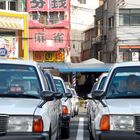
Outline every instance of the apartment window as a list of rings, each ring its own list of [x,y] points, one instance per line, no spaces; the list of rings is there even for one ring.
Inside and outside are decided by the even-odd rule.
[[[109,18],[109,29],[113,28],[114,26],[114,16],[113,16]]]
[[[86,4],[86,0],[77,0],[81,3],[79,4]]]
[[[8,10],[12,10],[16,11],[17,9],[17,0],[1,0],[0,3],[0,9]]]
[[[140,26],[140,9],[121,9],[120,12],[119,18],[120,20],[119,21],[121,26]]]

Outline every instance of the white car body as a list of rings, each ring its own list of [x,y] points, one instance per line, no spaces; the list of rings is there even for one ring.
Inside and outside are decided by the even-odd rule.
[[[117,94],[112,91],[113,92],[112,96],[109,91],[109,90],[112,85],[110,83],[116,80],[113,80],[121,75],[118,75],[123,73],[122,77],[124,78],[126,74],[127,75],[133,73],[138,75],[139,76],[140,75],[139,70],[140,66],[140,62],[125,62],[123,63],[119,63],[114,65],[114,66],[109,73],[104,86],[103,91],[102,99],[98,99],[94,96],[96,99],[93,104],[93,117],[91,122],[92,130],[92,134],[95,140],[96,140],[117,139],[115,140],[124,139],[130,140],[132,139],[136,140],[140,139],[140,134],[139,136],[140,131],[139,126],[140,126],[139,121],[140,117],[140,92],[136,94],[135,92],[118,92]],[[106,116],[106,122],[108,127],[102,127],[103,121],[102,121]],[[94,92],[93,92],[93,96],[96,93]]]
[[[43,102],[42,98],[37,98],[39,99],[24,97],[20,98],[12,97],[4,97],[0,96],[0,118],[2,113],[3,114],[7,116],[22,116],[26,118],[25,116],[29,116],[33,118],[32,119],[36,116],[40,116],[42,118],[43,124],[43,132],[41,132],[37,134],[40,140],[44,139],[45,136],[45,139],[49,138],[51,135],[51,139],[54,140],[57,138],[57,131],[59,122],[58,118],[59,110],[59,106],[57,101],[54,97],[54,99],[50,101],[48,101],[42,105],[40,104]],[[38,78],[42,91],[44,91],[48,90],[47,82],[46,82],[45,78],[42,73],[40,67],[36,62],[20,60],[12,60],[0,59],[0,68],[1,70],[1,65],[6,64],[13,66],[11,65],[24,66],[30,66],[34,68],[38,77]],[[16,134],[19,133],[15,131],[11,137],[13,139],[17,137]],[[29,138],[27,134],[29,133],[26,133],[26,139],[27,140],[31,138],[32,136],[32,134],[31,134],[33,130],[31,129],[30,131],[31,137]],[[25,138],[23,136],[25,135],[21,133],[21,137]],[[6,139],[10,140],[10,136]],[[33,124],[33,119],[31,124],[32,126]],[[42,133],[46,134],[44,136],[40,136],[44,134]],[[2,136],[4,137],[8,136],[6,135]],[[4,81],[0,81],[1,83]],[[47,134],[48,132],[48,136]],[[0,138],[1,140],[1,136]]]
[[[68,107],[68,112],[71,116],[72,108],[72,104],[69,98],[68,100],[67,97],[64,97],[60,100],[62,101],[62,105],[64,105]],[[64,93],[67,93],[67,89],[65,85],[64,81],[61,77],[57,76],[53,76],[54,79],[57,79],[61,81],[63,85],[64,91]]]
[[[71,98],[66,96],[69,94],[70,94],[70,96],[72,96],[71,93],[69,93],[68,92],[65,84],[63,79],[62,78],[57,76],[53,76],[55,83],[56,83],[56,87],[58,91],[59,92],[63,93],[64,96],[63,96],[61,100],[62,102],[62,109],[63,107],[62,111],[63,109],[62,113],[63,111],[62,116],[62,138],[64,138],[68,139],[70,134],[70,123],[72,115],[72,104],[70,99]],[[64,111],[64,107],[67,111],[67,112]]]
[[[88,124],[89,130],[91,133],[93,128],[91,127],[94,125],[91,124],[93,119],[94,119],[94,109],[95,103],[92,99],[88,99],[87,102],[87,114]],[[98,90],[103,88],[105,82],[106,76],[107,78],[108,73],[102,73],[99,77],[97,82],[93,85],[92,90]],[[90,92],[89,96],[92,96]]]
[[[79,104],[79,99],[76,92],[74,88],[70,88],[70,89],[72,92],[72,96],[71,100],[73,113],[73,116],[78,115],[80,103]]]

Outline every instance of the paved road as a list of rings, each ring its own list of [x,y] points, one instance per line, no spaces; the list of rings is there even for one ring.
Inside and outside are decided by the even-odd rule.
[[[70,128],[70,138],[66,140],[90,140],[90,136],[88,131],[87,124],[86,109],[82,107],[81,106],[79,113],[79,115],[78,115],[73,118],[72,117]],[[65,140],[67,139],[62,139]]]

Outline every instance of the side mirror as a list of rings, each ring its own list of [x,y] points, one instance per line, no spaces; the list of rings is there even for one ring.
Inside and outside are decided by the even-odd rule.
[[[92,93],[92,98],[97,100],[101,100],[104,94],[104,91],[98,90],[94,90]]]
[[[55,95],[56,100],[57,99],[61,99],[63,97],[63,93],[59,92],[56,92]]]
[[[68,98],[72,98],[72,93],[65,93],[65,96]]]
[[[55,93],[51,91],[42,91],[41,94],[41,98],[45,101],[52,101],[55,97]]]

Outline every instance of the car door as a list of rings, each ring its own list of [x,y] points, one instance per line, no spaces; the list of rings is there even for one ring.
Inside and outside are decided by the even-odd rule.
[[[52,123],[53,128],[52,129],[54,130],[52,130],[54,133],[58,131],[57,130],[59,129],[59,122],[60,118],[59,118],[61,113],[60,112],[61,104],[61,100],[55,99],[54,98],[54,102],[52,110],[53,114]],[[55,93],[57,92],[56,89],[55,85],[53,81],[53,78],[51,74],[47,72],[44,72],[45,77],[47,82],[48,82],[49,88],[49,90]]]

